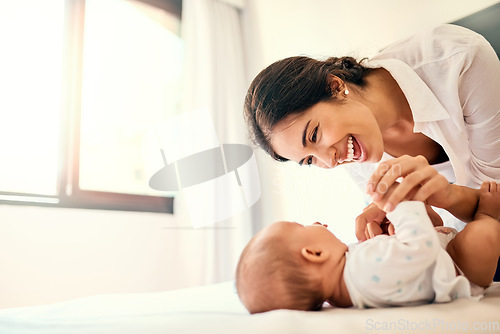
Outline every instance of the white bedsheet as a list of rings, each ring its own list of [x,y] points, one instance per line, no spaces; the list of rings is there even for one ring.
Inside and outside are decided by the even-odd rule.
[[[461,299],[445,304],[434,304],[412,307],[381,309],[345,309],[327,308],[319,312],[308,312],[280,310],[254,315],[248,314],[235,293],[233,281],[214,285],[156,293],[99,295],[48,305],[0,310],[0,334],[67,334],[71,333],[94,334],[102,334],[209,333],[225,334],[296,333],[407,333],[500,333],[500,282],[489,288],[483,300]]]

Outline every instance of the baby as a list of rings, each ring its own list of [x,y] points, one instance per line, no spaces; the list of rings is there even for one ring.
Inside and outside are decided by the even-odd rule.
[[[473,220],[448,243],[445,250],[441,247],[438,235],[428,216],[424,203],[415,201],[402,202],[387,216],[395,228],[395,236],[380,235],[372,239],[348,247],[333,235],[322,223],[305,226],[291,222],[277,222],[265,228],[252,239],[241,254],[236,273],[236,287],[241,300],[250,313],[264,312],[276,309],[319,310],[325,301],[336,307],[383,307],[413,305],[435,302],[445,302],[473,295],[475,288],[485,288],[491,283],[500,254],[500,186],[493,182],[486,182],[481,186],[477,209]]]

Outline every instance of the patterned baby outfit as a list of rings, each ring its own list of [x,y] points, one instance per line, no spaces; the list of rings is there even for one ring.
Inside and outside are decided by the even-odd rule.
[[[344,273],[344,280],[354,306],[359,308],[374,307],[384,307],[446,302],[459,298],[467,298],[471,296],[470,282],[463,276],[457,276],[454,263],[450,256],[441,246],[437,233],[428,216],[423,202],[409,201],[401,203],[391,212],[386,215],[394,226],[396,234],[392,236],[383,235],[349,247]]]

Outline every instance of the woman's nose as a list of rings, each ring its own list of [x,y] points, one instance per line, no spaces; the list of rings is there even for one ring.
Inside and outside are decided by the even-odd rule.
[[[335,154],[335,150],[332,148],[322,147],[318,147],[315,152],[314,155],[315,155],[317,160],[318,160],[318,164],[317,162],[318,167],[327,168],[331,168],[335,167],[336,163]]]

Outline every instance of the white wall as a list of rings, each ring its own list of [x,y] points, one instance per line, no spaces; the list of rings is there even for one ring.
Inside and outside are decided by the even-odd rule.
[[[243,234],[247,227],[243,223],[248,213],[238,215],[211,228],[193,229],[188,217],[182,215],[182,197],[175,204],[178,214],[173,216],[166,214],[37,207],[0,205],[0,308],[31,305],[62,301],[67,299],[103,293],[142,292],[158,291],[214,283],[214,277],[224,280],[232,279],[233,273],[241,247],[233,249],[232,243],[220,248],[216,254],[214,244],[221,240],[233,240],[235,245],[244,245]],[[226,264],[224,269],[214,263],[213,258],[220,260],[219,265]]]
[[[248,218],[248,212],[225,223],[218,229],[191,230],[183,217],[160,214],[46,208],[0,205],[0,308],[47,303],[99,293],[158,291],[213,282],[212,267],[225,267],[220,278],[230,279],[239,253],[236,248],[216,254],[205,251],[219,239],[233,238],[241,241],[248,237],[243,231],[248,227],[240,225]],[[497,2],[482,0],[469,1],[443,0],[374,0],[350,1],[318,0],[248,0],[250,40],[248,54],[250,74],[254,75],[266,65],[280,58],[301,53],[314,56],[339,55],[351,51],[364,55],[399,38],[412,33],[424,26],[456,19]],[[265,213],[263,224],[280,219],[288,219],[307,223],[316,220],[327,221],[344,241],[352,240],[353,219],[362,207],[359,192],[340,170],[331,171],[307,170],[275,163],[261,152],[257,154],[261,174],[262,198],[252,211]],[[207,255],[220,260],[217,264],[207,260]],[[317,205],[320,199],[332,205]]]
[[[91,210],[81,210],[12,206],[0,206],[0,307],[28,305],[62,300],[76,296],[82,296],[103,292],[136,291],[152,291],[165,286],[166,282],[176,285],[175,277],[169,277],[166,265],[171,261],[169,252],[173,241],[169,239],[168,231],[163,229],[169,222],[164,215]]]
[[[363,57],[371,55],[379,49],[399,39],[410,35],[419,30],[439,23],[450,22],[482,9],[498,2],[497,0],[362,0],[355,1],[334,0],[248,0],[256,13],[257,22],[255,27],[262,45],[262,61],[266,64],[287,56],[303,54],[314,56],[320,56],[352,54]]]

